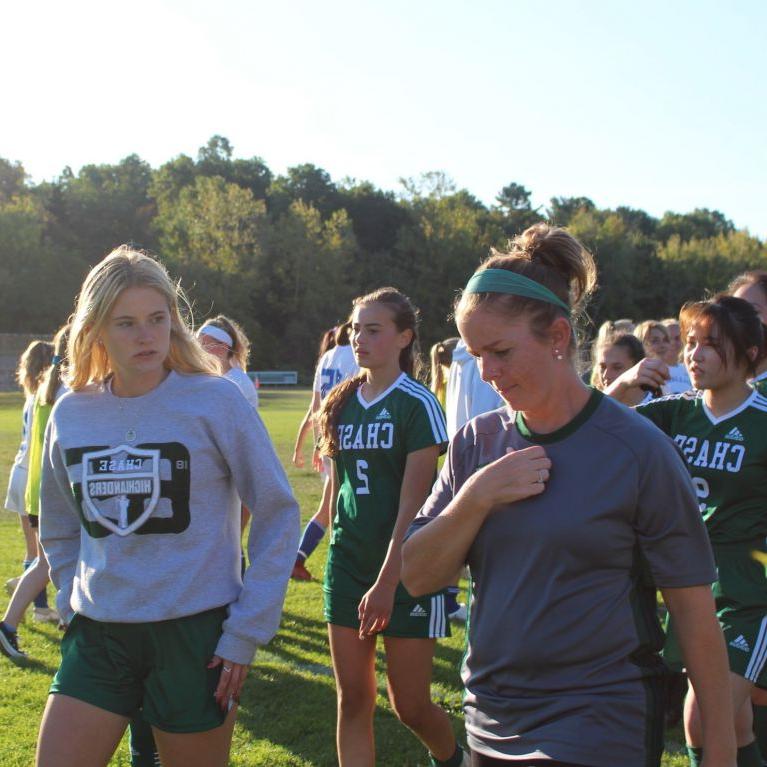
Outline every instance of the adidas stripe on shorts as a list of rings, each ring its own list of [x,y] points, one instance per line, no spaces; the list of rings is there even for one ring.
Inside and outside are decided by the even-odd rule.
[[[726,643],[730,670],[751,682],[761,687],[767,687],[767,616],[757,616],[749,619],[732,615],[722,625]]]
[[[450,626],[446,611],[444,592],[395,602],[389,624],[381,633],[385,636],[404,638],[441,638],[450,636]],[[358,617],[359,600],[341,596],[329,591],[324,591],[324,616],[327,623],[358,629],[360,624]]]

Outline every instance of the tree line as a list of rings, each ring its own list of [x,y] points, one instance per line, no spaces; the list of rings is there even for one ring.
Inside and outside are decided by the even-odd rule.
[[[731,276],[746,269],[767,267],[767,244],[735,226],[722,212],[702,208],[689,213],[666,212],[660,219],[634,208],[600,209],[587,197],[553,197],[545,209],[532,207],[530,191],[516,181],[506,185],[489,207],[438,171],[403,181],[399,195],[351,178],[335,182],[326,171],[308,163],[290,168],[285,175],[274,175],[262,158],[236,159],[228,139],[215,135],[193,158],[183,154],[155,169],[134,154],[113,165],[86,165],[76,174],[67,167],[56,180],[31,184],[22,164],[0,158],[0,332],[50,333],[68,317],[85,272],[115,246],[128,242],[158,255],[192,298],[196,321],[219,311],[239,320],[253,341],[253,368],[294,368],[306,374],[313,368],[320,331],[345,318],[353,297],[388,283],[404,290],[421,309],[423,347],[456,332],[448,318],[457,291],[493,246],[502,249],[509,238],[543,219],[570,229],[597,257],[600,286],[588,310],[591,323],[626,316],[637,319],[675,315],[682,302],[723,287]]]

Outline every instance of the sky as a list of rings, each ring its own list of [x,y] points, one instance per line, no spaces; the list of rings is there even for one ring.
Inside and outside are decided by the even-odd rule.
[[[502,187],[513,181],[531,189],[534,206],[545,206],[552,196],[587,196],[601,207],[631,206],[659,216],[668,210],[686,212],[698,207],[717,209],[764,240],[767,236],[767,4],[761,0],[709,1],[529,0],[268,0],[133,0],[129,3],[39,0],[35,3],[5,3],[0,11],[0,157],[21,162],[34,182],[55,178],[67,166],[115,162],[134,152],[155,167],[182,153],[194,156],[214,133],[228,137],[237,157],[260,156],[276,174],[307,161],[327,170],[335,180],[355,178],[397,191],[400,179],[439,169],[489,205]]]

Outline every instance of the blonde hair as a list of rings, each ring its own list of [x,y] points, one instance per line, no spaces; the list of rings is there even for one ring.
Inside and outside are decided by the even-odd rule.
[[[200,347],[181,312],[180,304],[189,309],[189,304],[179,285],[173,282],[164,266],[150,256],[127,245],[121,245],[90,270],[81,288],[72,322],[68,351],[69,366],[64,380],[73,391],[81,390],[90,383],[103,381],[113,372],[105,350],[97,340],[120,294],[129,287],[146,287],[154,289],[166,299],[170,315],[170,349],[164,364],[167,369],[189,374],[201,374],[218,375],[218,370],[214,360]]]
[[[451,366],[453,352],[457,345],[459,339],[454,337],[438,342],[432,346],[430,352],[431,367],[430,388],[432,392],[438,395],[443,391],[446,382],[445,379],[445,372]]]
[[[53,353],[53,344],[46,341],[37,340],[30,343],[21,356],[15,378],[27,397],[33,396],[41,384],[45,372],[51,364]]]
[[[661,332],[667,342],[669,341],[668,330],[664,324],[655,320],[645,320],[637,325],[633,334],[641,341],[643,345],[647,344],[650,334],[653,330],[657,330]]]
[[[546,287],[571,308],[566,314],[572,325],[577,320],[595,287],[597,278],[596,266],[592,256],[580,242],[565,229],[538,222],[510,241],[509,251],[505,253],[493,249],[489,258],[481,265],[480,269],[503,269],[522,275]],[[490,292],[486,293],[463,293],[457,302],[455,313],[457,317],[468,315],[482,305],[511,317],[527,315],[532,333],[543,338],[552,323],[565,312],[562,308],[541,300],[506,294]],[[570,352],[575,352],[576,340],[574,331],[570,343]]]
[[[236,363],[242,369],[246,371],[250,355],[250,341],[242,328],[238,323],[222,314],[220,314],[215,317],[205,321],[201,330],[206,326],[213,326],[225,331],[233,340],[234,344],[228,352],[228,356],[235,359]]]

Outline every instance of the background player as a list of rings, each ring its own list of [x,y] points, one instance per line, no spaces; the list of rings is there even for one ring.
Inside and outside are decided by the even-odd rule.
[[[751,303],[757,312],[763,325],[767,327],[767,271],[759,270],[752,270],[744,273],[733,279],[728,287],[728,292],[735,297],[741,298]],[[763,394],[767,394],[767,357],[758,362],[752,384]]]
[[[383,634],[389,697],[395,713],[428,747],[434,765],[461,765],[464,754],[457,744],[447,714],[431,701],[430,688],[435,638],[450,635],[442,593],[413,600],[400,583],[401,546],[404,534],[433,483],[438,455],[448,441],[442,411],[434,395],[412,377],[417,358],[417,313],[408,299],[394,288],[383,288],[355,300],[352,318],[352,348],[363,374],[336,386],[325,400],[321,416],[321,449],[334,459],[333,496],[337,500],[324,583],[325,610],[338,695],[337,745],[340,767],[372,767],[375,762],[373,719],[377,694],[375,668],[377,634]]]
[[[198,331],[198,337],[204,349],[215,356],[219,363],[222,375],[236,384],[249,403],[257,410],[259,402],[258,391],[255,384],[247,374],[247,370],[250,353],[250,343],[244,331],[238,323],[224,315],[219,315],[206,321]]]
[[[764,335],[759,315],[747,301],[723,295],[712,300],[687,304],[681,312],[682,336],[685,341],[685,361],[696,391],[663,398],[636,408],[674,440],[687,461],[715,555],[719,579],[714,586],[718,618],[724,632],[731,672],[730,679],[735,715],[739,767],[761,767],[761,761],[752,730],[750,694],[754,684],[767,685],[767,578],[765,574],[767,515],[767,400],[747,384],[764,354]],[[686,704],[685,725],[692,766],[700,764],[702,741],[700,707],[695,689],[690,690]]]
[[[23,390],[25,398],[22,414],[22,433],[20,446],[13,463],[10,474],[5,502],[5,509],[18,514],[25,541],[26,553],[23,563],[23,572],[31,565],[37,556],[37,532],[32,529],[25,505],[25,495],[28,471],[28,445],[30,425],[35,394],[50,363],[53,353],[53,345],[45,341],[33,341],[22,354],[16,374],[16,380]],[[7,580],[5,589],[12,595],[21,576]],[[38,603],[38,597],[35,597],[35,607],[47,609],[47,601]],[[38,596],[45,597],[44,593]]]

